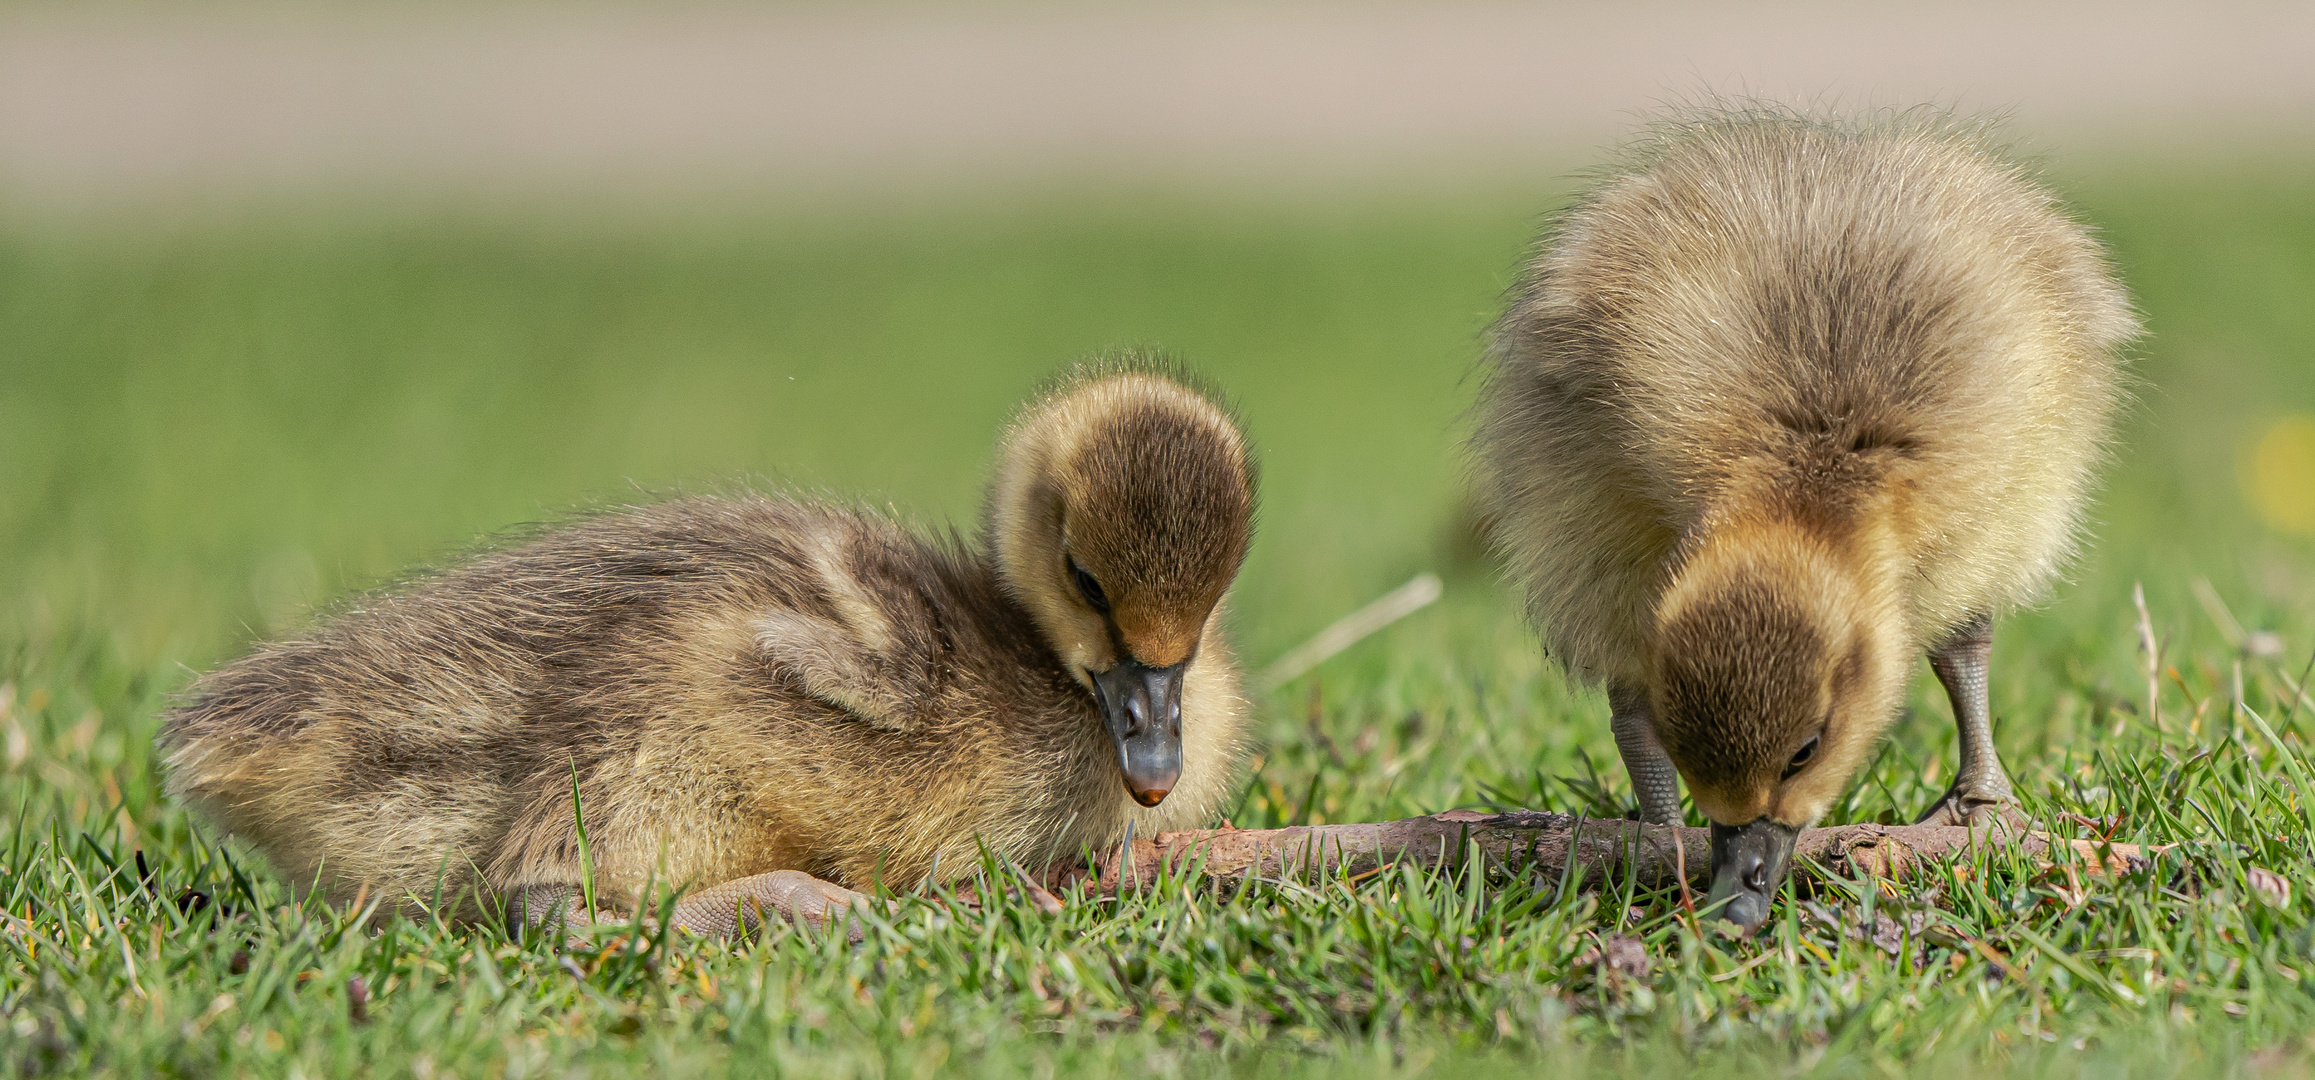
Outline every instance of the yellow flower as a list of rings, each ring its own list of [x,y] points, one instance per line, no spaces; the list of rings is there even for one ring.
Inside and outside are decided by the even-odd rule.
[[[2278,420],[2262,435],[2253,449],[2247,479],[2250,499],[2262,520],[2274,529],[2301,535],[2315,535],[2315,417],[2295,415]]]

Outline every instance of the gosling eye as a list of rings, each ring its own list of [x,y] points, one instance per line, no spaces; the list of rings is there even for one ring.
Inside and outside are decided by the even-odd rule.
[[[1098,581],[1071,557],[1067,562],[1076,587],[1084,600],[1098,612],[1107,613],[1110,608],[1110,604]]]
[[[1819,736],[1812,735],[1802,745],[1791,758],[1783,772],[1782,779],[1789,779],[1803,769],[1813,758],[1819,744]]]

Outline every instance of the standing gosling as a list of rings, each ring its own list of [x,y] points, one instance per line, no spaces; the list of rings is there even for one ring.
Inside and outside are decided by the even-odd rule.
[[[1613,174],[1558,218],[1499,325],[1475,444],[1500,548],[1552,650],[1578,680],[1607,687],[1616,739],[1647,821],[1676,821],[1681,777],[1713,827],[1713,900],[1742,928],[1763,921],[1799,830],[1817,822],[1870,753],[1900,706],[1912,658],[1925,650],[1955,709],[1962,756],[1952,787],[1922,820],[1967,824],[2015,814],[2013,790],[1992,743],[1986,673],[1993,616],[2044,594],[2071,549],[2119,385],[2117,351],[2138,328],[2097,242],[1978,132],[1917,114],[1848,123],[1748,108],[1691,113],[1662,123]]]
[[[1027,411],[1006,437],[985,517],[986,549],[916,535],[877,513],[780,497],[694,498],[597,517],[351,607],[304,639],[271,645],[200,680],[161,732],[170,793],[261,850],[282,874],[341,899],[367,892],[406,905],[472,895],[538,920],[574,903],[583,881],[574,784],[598,896],[627,911],[647,902],[651,883],[692,886],[673,921],[702,933],[751,929],[760,910],[818,924],[861,900],[852,890],[949,878],[979,864],[979,851],[1039,862],[1123,837],[1202,825],[1215,816],[1239,762],[1247,709],[1217,611],[1251,540],[1255,471],[1240,431],[1223,408],[1147,363],[1084,369]]]

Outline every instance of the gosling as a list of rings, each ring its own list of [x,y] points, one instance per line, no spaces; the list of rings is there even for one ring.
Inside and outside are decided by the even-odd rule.
[[[1766,107],[1692,111],[1664,121],[1631,149],[1628,160],[1557,218],[1497,326],[1474,446],[1499,549],[1553,652],[1575,679],[1607,689],[1614,735],[1647,822],[1678,820],[1681,778],[1712,827],[1713,903],[1747,931],[1765,919],[1799,830],[1819,821],[1894,720],[1916,655],[1925,651],[1952,704],[1961,743],[1958,775],[1922,821],[1960,824],[2016,819],[2015,796],[1994,744],[1986,684],[1993,618],[2044,595],[2073,548],[2121,379],[2117,354],[2138,325],[2098,243],[1976,127],[1917,112],[1862,120],[1820,119]]]
[[[597,906],[637,911],[657,886],[690,886],[671,922],[704,934],[754,931],[764,912],[822,926],[863,904],[862,890],[948,879],[979,865],[981,850],[1026,864],[1214,818],[1241,759],[1248,710],[1218,612],[1249,546],[1256,470],[1233,415],[1156,362],[1135,360],[1081,368],[1018,418],[1004,441],[985,512],[983,548],[917,535],[876,512],[770,495],[687,499],[595,517],[352,606],[302,640],[272,644],[197,681],[161,732],[168,791],[216,826],[253,844],[291,883],[316,883],[333,900],[375,895],[410,909],[449,904],[453,915],[589,920],[582,857],[591,864]]]

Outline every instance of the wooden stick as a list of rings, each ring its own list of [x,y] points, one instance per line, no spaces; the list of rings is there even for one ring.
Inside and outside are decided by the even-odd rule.
[[[1473,848],[1486,860],[1555,877],[1568,873],[1577,882],[1635,873],[1643,885],[1670,885],[1682,863],[1689,882],[1709,881],[1710,830],[1572,817],[1564,814],[1524,811],[1495,814],[1452,810],[1442,814],[1387,822],[1245,830],[1223,829],[1164,833],[1132,842],[1129,862],[1122,847],[1111,849],[1097,865],[1048,874],[1057,885],[1098,874],[1099,890],[1106,894],[1142,887],[1166,875],[1200,874],[1221,884],[1244,879],[1307,879],[1317,873],[1354,877],[1386,865],[1407,864],[1425,867],[1458,865]],[[1985,845],[2008,845],[2041,864],[2051,863],[2054,848],[2068,847],[2093,873],[2120,874],[2145,863],[2152,851],[2137,845],[2088,840],[2060,840],[2038,831],[2014,833],[2000,827],[1858,825],[1804,830],[1795,845],[1795,867],[1812,861],[1836,873],[1897,877],[1928,861],[1949,859]]]

